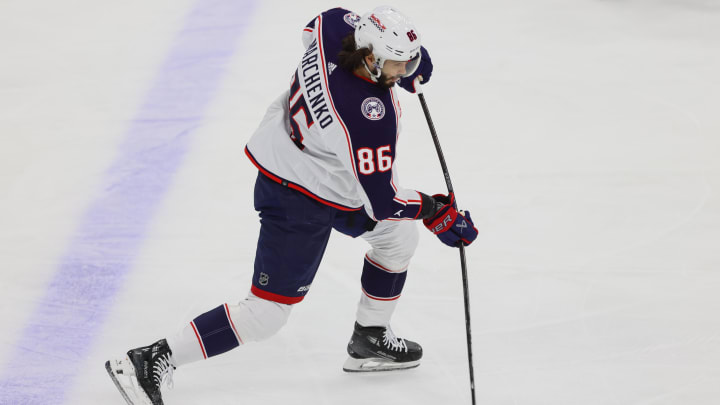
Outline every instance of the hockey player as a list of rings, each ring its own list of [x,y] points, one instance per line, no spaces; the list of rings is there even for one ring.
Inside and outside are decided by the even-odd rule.
[[[253,200],[261,222],[251,289],[248,297],[236,305],[223,304],[195,318],[177,334],[145,347],[129,350],[126,356],[106,362],[106,369],[129,404],[162,404],[160,388],[177,367],[228,351],[240,345],[269,338],[284,325],[294,304],[301,302],[309,290],[333,228],[352,237],[363,237],[371,246],[364,259],[361,278],[362,292],[343,370],[353,372],[405,369],[418,366],[423,353],[420,344],[396,336],[390,328],[390,319],[402,291],[410,261],[419,240],[415,220],[420,220],[448,246],[469,245],[478,235],[468,212],[458,212],[453,195],[430,195],[399,187],[394,163],[401,116],[396,83],[414,93],[414,78],[419,77],[426,83],[432,74],[432,64],[419,33],[407,17],[391,7],[380,7],[362,16],[341,8],[326,11],[310,22],[303,30],[304,53],[290,81],[289,89],[274,101],[244,150],[258,171]]]

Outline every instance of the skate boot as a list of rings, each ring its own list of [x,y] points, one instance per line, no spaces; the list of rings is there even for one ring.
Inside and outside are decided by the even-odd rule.
[[[354,331],[347,348],[349,356],[343,366],[343,370],[349,372],[386,371],[413,368],[419,366],[422,355],[422,348],[418,343],[396,337],[390,327],[364,327],[355,322]]]
[[[172,375],[175,368],[172,358],[172,353],[165,339],[163,339],[151,345],[129,350],[124,358],[107,361],[105,365],[107,371],[116,386],[129,405],[163,405],[162,396],[160,390],[161,386],[165,383],[172,389]]]

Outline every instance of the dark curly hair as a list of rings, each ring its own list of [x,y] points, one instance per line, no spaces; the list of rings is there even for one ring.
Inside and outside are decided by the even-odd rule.
[[[363,65],[363,61],[365,57],[372,54],[372,51],[366,47],[358,49],[357,48],[353,31],[343,38],[342,43],[342,49],[338,55],[339,66],[348,71],[353,71]]]

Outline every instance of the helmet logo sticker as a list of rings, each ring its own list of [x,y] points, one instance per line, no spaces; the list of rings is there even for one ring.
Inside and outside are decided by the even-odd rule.
[[[362,113],[366,118],[374,121],[382,119],[385,115],[385,107],[382,101],[375,97],[369,97],[364,100],[361,106]]]
[[[355,28],[356,26],[359,22],[361,18],[361,16],[355,13],[351,12],[346,14],[345,14],[343,18],[346,23],[352,27]]]
[[[382,32],[385,32],[386,28],[387,29],[385,25],[383,25],[379,18],[376,17],[374,13],[370,17],[371,22],[376,26],[376,28]]]

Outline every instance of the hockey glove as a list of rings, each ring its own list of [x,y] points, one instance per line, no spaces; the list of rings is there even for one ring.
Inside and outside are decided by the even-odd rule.
[[[475,240],[478,234],[478,231],[473,224],[469,211],[458,211],[453,193],[449,195],[433,195],[432,198],[437,202],[443,204],[434,215],[423,220],[424,225],[440,239],[445,244],[452,247],[457,247],[462,244],[467,246]]]
[[[414,87],[414,79],[418,76],[422,76],[421,83],[425,84],[429,81],[432,74],[433,66],[432,61],[427,51],[424,47],[421,47],[421,59],[418,67],[414,73],[410,76],[401,79],[399,85],[408,91],[412,93],[416,93],[416,89]]]

